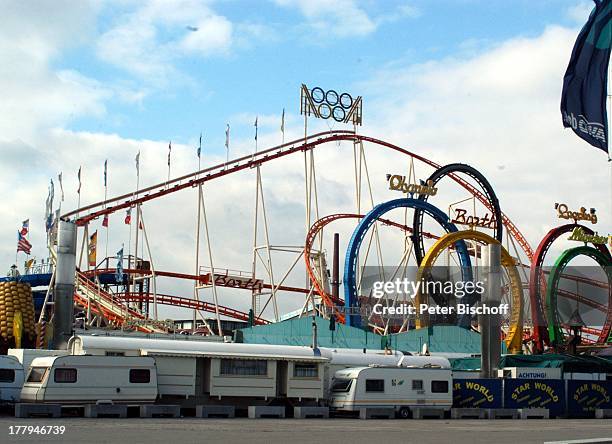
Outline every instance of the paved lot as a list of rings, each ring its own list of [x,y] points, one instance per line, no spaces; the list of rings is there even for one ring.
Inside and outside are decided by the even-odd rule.
[[[304,420],[284,419],[196,419],[192,418],[178,419],[86,419],[82,418],[42,419],[17,419],[4,417],[0,419],[0,442],[49,441],[73,443],[169,443],[173,444],[213,442],[226,444],[235,443],[289,443],[308,442],[313,443],[340,442],[348,444],[363,443],[373,444],[386,443],[499,443],[542,443],[548,441],[587,439],[609,437],[612,444],[612,420],[606,420],[480,420],[377,420],[333,419],[329,420],[315,419]],[[9,435],[10,425],[66,425],[66,431],[63,436]]]

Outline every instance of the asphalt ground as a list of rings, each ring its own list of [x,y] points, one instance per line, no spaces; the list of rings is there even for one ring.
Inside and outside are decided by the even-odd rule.
[[[318,419],[199,419],[195,418],[167,419],[60,418],[56,419],[20,419],[5,417],[0,419],[0,443],[13,442],[117,443],[167,443],[172,444],[195,443],[322,443],[335,442],[347,444],[414,443],[424,444],[431,443],[539,443],[555,441],[601,439],[608,438],[607,442],[612,443],[612,420],[577,419],[529,420],[398,420]],[[11,425],[16,432],[16,426],[38,426],[66,426],[63,435],[21,434],[9,434]]]

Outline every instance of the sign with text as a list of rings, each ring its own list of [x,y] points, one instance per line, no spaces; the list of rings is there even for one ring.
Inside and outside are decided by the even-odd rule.
[[[568,398],[568,414],[573,417],[593,417],[596,409],[612,409],[612,381],[597,381],[575,380],[569,380],[567,388]]]
[[[550,417],[565,415],[565,389],[563,380],[527,379],[506,379],[504,382],[504,407],[512,409],[531,408],[544,408],[549,409]]]
[[[503,397],[502,390],[502,379],[455,379],[453,385],[453,408],[502,408]]]

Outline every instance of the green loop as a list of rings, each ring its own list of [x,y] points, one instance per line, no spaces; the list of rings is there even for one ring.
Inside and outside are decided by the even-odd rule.
[[[612,291],[612,264],[607,256],[598,250],[592,247],[586,246],[581,246],[566,250],[558,257],[549,276],[547,284],[547,292],[546,296],[548,317],[549,321],[548,330],[550,342],[557,345],[563,343],[564,337],[559,320],[557,316],[557,289],[562,276],[562,273],[572,259],[578,256],[586,256],[592,258],[603,268],[607,275],[608,279],[609,292]]]

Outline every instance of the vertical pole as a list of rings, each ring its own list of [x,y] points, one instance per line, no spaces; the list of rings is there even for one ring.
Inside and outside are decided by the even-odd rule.
[[[204,192],[200,193],[202,213],[203,218],[207,244],[209,260],[211,269],[211,279],[215,309],[218,331],[219,336],[223,336],[223,334],[220,317],[219,310],[217,291],[215,280],[215,270],[212,253],[212,248],[210,243],[209,230],[207,220],[207,216],[203,193]]]
[[[481,354],[482,358],[481,371],[481,377],[486,378],[493,378],[497,377],[497,373],[501,351],[500,315],[484,314],[479,316],[479,324],[481,327]],[[486,292],[481,302],[489,307],[499,306],[501,299],[501,243],[489,244],[485,249],[486,253],[484,259],[486,259]]]
[[[66,347],[68,340],[72,334],[73,320],[73,302],[75,286],[75,278],[77,233],[76,224],[66,221],[60,220],[58,226],[57,264],[55,273],[54,296],[55,300],[54,311],[54,317],[53,344],[56,349],[61,349]]]
[[[332,274],[332,295],[335,299],[339,299],[339,283],[340,285],[339,278],[339,233],[334,233],[333,253]]]
[[[201,206],[202,186],[200,183],[198,186],[198,206],[197,215],[196,238],[195,267],[195,274],[196,278],[194,282],[194,300],[199,301],[198,287],[199,285],[199,255],[200,237],[201,215]],[[194,333],[196,329],[196,320],[197,308],[194,307],[193,311],[192,326],[192,333]],[[200,164],[198,170],[198,172],[200,168]]]

